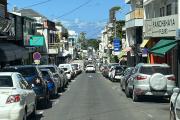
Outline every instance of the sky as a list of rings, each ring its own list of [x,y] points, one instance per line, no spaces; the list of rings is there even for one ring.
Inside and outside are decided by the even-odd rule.
[[[77,33],[84,32],[86,33],[86,37],[89,38],[97,38],[101,33],[104,27],[108,22],[109,14],[109,9],[110,9],[115,6],[119,6],[123,9],[122,10],[117,12],[116,14],[117,20],[124,20],[125,16],[125,14],[129,12],[129,7],[124,1],[126,0],[8,0],[8,9],[11,13],[13,7],[15,6],[19,8],[30,8],[35,10],[46,17],[51,20],[57,20],[61,22],[64,26],[70,30],[73,30],[77,32]],[[37,3],[42,3],[40,4]]]

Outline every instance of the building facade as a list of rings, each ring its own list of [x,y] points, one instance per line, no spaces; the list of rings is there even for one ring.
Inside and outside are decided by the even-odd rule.
[[[160,0],[156,1],[148,0],[144,0],[144,10],[145,8],[144,14],[145,12],[144,21],[144,29],[143,33],[145,38],[149,40],[148,44],[149,56],[149,62],[153,64],[154,63],[165,63],[169,64],[172,68],[173,73],[175,74],[177,79],[180,78],[180,74],[179,57],[178,53],[180,52],[179,49],[179,41],[178,43],[179,35],[179,30],[180,26],[179,22],[180,12],[178,11],[180,3],[176,0]]]
[[[129,66],[133,66],[140,62],[141,54],[140,44],[142,43],[142,39],[143,23],[144,13],[143,4],[143,0],[126,0],[124,1],[128,4],[130,4],[130,11],[127,15],[126,13],[125,20],[126,37],[126,40],[128,40],[129,46],[133,49],[130,51],[128,51],[127,56],[127,65]]]

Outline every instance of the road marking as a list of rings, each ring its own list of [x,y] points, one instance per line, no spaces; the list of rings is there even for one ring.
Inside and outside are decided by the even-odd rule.
[[[147,115],[150,119],[151,120],[153,119],[153,116],[150,114],[143,111],[140,111],[143,113]]]
[[[92,76],[90,75],[87,77],[92,78]]]

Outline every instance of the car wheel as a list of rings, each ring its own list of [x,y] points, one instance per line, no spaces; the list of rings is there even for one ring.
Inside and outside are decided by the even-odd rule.
[[[125,87],[125,91],[126,97],[128,97],[129,99],[130,95],[129,90],[127,86]]]
[[[139,96],[136,95],[134,90],[133,88],[133,93],[132,98],[134,102],[138,102],[139,100]]]
[[[173,108],[171,108],[170,113],[170,120],[176,120],[175,116],[175,112],[174,112]]]
[[[32,113],[31,114],[31,118],[33,118],[33,120],[36,120],[36,105],[34,105],[34,108]]]

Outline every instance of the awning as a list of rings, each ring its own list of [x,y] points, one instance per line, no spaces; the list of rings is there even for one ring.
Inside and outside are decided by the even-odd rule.
[[[28,50],[27,52],[25,48],[24,48],[11,43],[0,43],[0,54],[1,52],[0,57],[0,62],[5,62],[12,61],[20,59],[27,59],[28,57]]]
[[[140,46],[142,48],[144,48],[148,42],[150,40],[143,40],[143,41]]]
[[[177,45],[177,40],[160,40],[155,46],[150,49],[150,52],[158,56],[163,56],[169,51]]]

